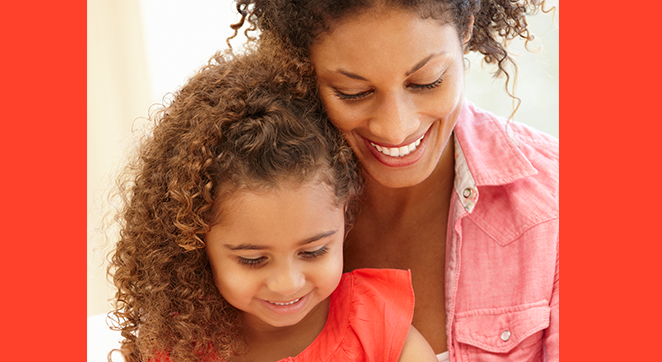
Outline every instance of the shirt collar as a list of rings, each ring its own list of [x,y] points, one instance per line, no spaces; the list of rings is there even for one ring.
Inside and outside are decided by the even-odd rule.
[[[519,179],[537,174],[538,172],[519,149],[516,137],[512,132],[508,132],[507,121],[477,108],[466,99],[454,130],[455,166],[456,175],[454,183],[455,189],[465,209],[471,213],[479,199],[479,186],[505,185]]]

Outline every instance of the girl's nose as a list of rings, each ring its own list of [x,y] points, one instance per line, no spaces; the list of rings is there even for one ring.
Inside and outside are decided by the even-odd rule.
[[[304,287],[306,282],[306,279],[302,271],[298,269],[296,265],[280,265],[273,272],[267,283],[267,287],[271,290],[285,296],[290,295],[294,295]]]
[[[416,114],[416,108],[412,100],[404,94],[397,92],[391,92],[391,93],[383,95],[381,101],[376,105],[376,109],[370,120],[369,127],[372,134],[378,137],[377,141],[386,142],[392,145],[400,145],[415,133],[420,127],[419,120]]]

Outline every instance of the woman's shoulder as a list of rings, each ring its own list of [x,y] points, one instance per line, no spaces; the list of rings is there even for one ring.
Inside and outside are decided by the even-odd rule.
[[[506,119],[479,108],[467,101],[455,128],[457,154],[461,153],[477,186],[485,185],[494,186],[508,185],[519,180],[526,180],[530,182],[541,181],[549,188],[558,189],[559,155],[559,140],[554,137],[517,121]]]
[[[532,127],[524,123],[499,116],[478,107],[469,101],[465,101],[465,105],[462,112],[457,128],[461,131],[470,133],[481,132],[483,138],[474,138],[475,141],[485,140],[496,137],[503,137],[518,147],[522,144],[529,145],[539,152],[549,153],[552,159],[558,161],[559,140],[555,137]]]
[[[508,120],[478,108],[467,101],[455,129],[456,151],[456,179],[455,188],[459,194],[458,198],[469,212],[473,221],[483,230],[489,231],[490,236],[501,243],[507,243],[518,238],[526,231],[552,222],[557,224],[559,213],[559,144],[557,139],[516,121]],[[464,192],[471,197],[465,197]]]

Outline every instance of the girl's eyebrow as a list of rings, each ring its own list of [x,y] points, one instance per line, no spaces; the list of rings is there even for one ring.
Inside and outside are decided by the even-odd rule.
[[[340,69],[336,69],[336,73],[337,72],[346,76],[350,78],[364,81],[368,81],[367,79],[359,75],[352,72],[347,71],[339,68]]]
[[[254,244],[245,243],[243,244],[236,245],[226,244],[223,246],[232,251],[243,250],[269,250],[273,249],[269,246],[266,246]],[[299,243],[299,246],[303,246],[305,245],[319,240],[330,236],[336,233],[339,230],[330,230],[332,231],[327,231],[309,238],[305,239]]]

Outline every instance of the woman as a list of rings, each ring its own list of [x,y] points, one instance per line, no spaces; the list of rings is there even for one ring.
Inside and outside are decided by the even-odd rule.
[[[367,186],[360,214],[347,238],[345,270],[368,267],[411,269],[416,300],[413,324],[431,344],[440,361],[558,361],[559,331],[558,226],[558,140],[481,110],[464,98],[463,54],[478,50],[503,73],[510,59],[499,36],[529,38],[524,15],[541,4],[503,0],[488,2],[468,1],[399,1],[395,0],[333,1],[237,0],[237,8],[243,16],[241,22],[233,26],[237,30],[247,21],[259,30],[277,35],[314,64],[321,99],[332,123],[342,131],[361,164]]]

